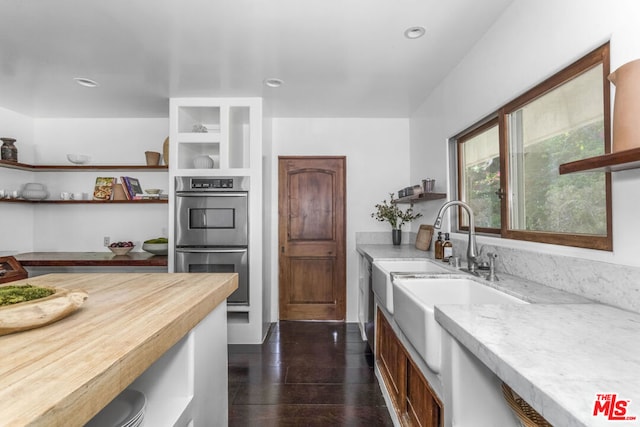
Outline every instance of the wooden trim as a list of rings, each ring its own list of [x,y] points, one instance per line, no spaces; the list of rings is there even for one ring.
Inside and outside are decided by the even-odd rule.
[[[581,234],[555,233],[509,229],[501,236],[504,238],[534,242],[585,248],[590,249],[612,251],[612,240],[611,236],[602,236]]]
[[[442,199],[446,198],[447,194],[445,193],[427,192],[429,193],[421,193],[417,195],[408,196],[393,200],[392,203],[397,204],[411,204],[419,202],[423,202],[428,201]]]
[[[53,199],[37,200],[13,199],[0,199],[0,203],[19,203],[42,204],[168,204],[168,199],[152,199],[130,200],[57,200]]]
[[[640,148],[633,148],[633,149],[609,153],[598,156],[566,163],[559,166],[559,173],[562,175],[577,172],[613,172],[640,168]]]
[[[463,180],[461,176],[464,167],[463,162],[463,156],[461,155],[463,144],[469,140],[493,127],[498,126],[498,132],[500,133],[500,115],[494,115],[477,126],[469,128],[468,133],[462,133],[457,136],[457,147],[458,153],[457,160],[458,166],[457,174],[458,184],[457,182],[458,199],[462,200],[463,188]],[[459,205],[457,208],[457,222],[458,230],[468,231],[468,226],[464,226],[462,223],[463,215],[463,210]],[[476,227],[476,231],[494,234],[500,234],[500,228]],[[501,159],[502,157],[502,150],[499,143],[499,153]],[[505,174],[501,172],[501,182]]]
[[[500,185],[503,192],[503,196],[501,200],[501,226],[500,233],[502,237],[508,232],[509,222],[509,207],[510,191],[508,179],[509,162],[507,152],[508,154],[508,123],[506,120],[505,108],[499,110],[499,122],[500,166],[501,174],[500,181]]]
[[[510,169],[508,155],[509,150],[508,141],[509,130],[507,116],[514,111],[557,88],[596,66],[601,64],[603,69],[604,149],[605,153],[610,152],[611,142],[610,85],[607,79],[610,70],[609,51],[609,43],[606,43],[525,93],[509,103],[500,110],[501,135],[502,139],[501,148],[501,170],[504,171],[501,175],[502,184],[505,191],[507,203],[502,204],[501,236],[505,238],[602,250],[613,251],[612,230],[612,215],[611,178],[609,173],[605,178],[606,227],[608,232],[606,236],[572,234],[555,232],[541,232],[511,229],[509,207],[511,203],[507,177]]]
[[[167,266],[167,256],[156,255],[146,252],[130,252],[126,255],[122,256],[116,256],[110,252],[34,252],[17,254],[15,257],[22,266],[37,266],[60,267],[69,266],[73,267],[100,266],[134,266],[149,267],[154,266],[163,267]]]
[[[577,77],[584,72],[602,63],[604,68],[603,73],[605,80],[609,70],[609,43],[606,43],[586,55],[534,87],[505,105],[502,110],[504,113],[509,114],[516,110],[567,82]],[[608,104],[606,97],[605,98],[605,104]],[[608,82],[604,86],[609,86]]]
[[[113,170],[119,170],[160,171],[168,171],[168,165],[95,165],[35,165],[17,162],[13,162],[4,160],[0,160],[0,167],[36,172],[49,171],[90,171]]]

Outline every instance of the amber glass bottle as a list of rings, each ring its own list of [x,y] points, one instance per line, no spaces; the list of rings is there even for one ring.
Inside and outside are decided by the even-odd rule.
[[[434,254],[435,259],[443,259],[443,247],[442,232],[438,232],[438,234],[437,239],[435,243]]]

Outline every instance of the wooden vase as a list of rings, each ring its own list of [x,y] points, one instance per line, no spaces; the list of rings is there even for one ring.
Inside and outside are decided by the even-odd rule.
[[[164,140],[163,147],[163,156],[164,164],[168,166],[169,164],[169,137],[168,137]]]
[[[156,152],[148,151],[145,152],[146,161],[147,165],[152,166],[154,166],[159,165],[160,157],[160,153]]]
[[[613,127],[613,136],[612,151],[617,152],[640,147],[640,59],[624,64],[607,77],[616,87],[614,106]]]

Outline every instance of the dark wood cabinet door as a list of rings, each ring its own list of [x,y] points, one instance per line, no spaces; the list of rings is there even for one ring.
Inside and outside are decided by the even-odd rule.
[[[393,331],[382,313],[378,310],[377,315],[377,332],[376,355],[378,365],[389,393],[397,410],[403,413],[404,409],[406,382],[406,358],[400,343],[397,340]]]
[[[426,380],[410,359],[408,359],[407,367],[406,410],[407,415],[410,425],[422,427],[441,427],[441,417],[440,404],[431,390]]]
[[[442,427],[443,423],[442,412],[442,404],[430,387],[428,382],[419,370],[398,338],[383,313],[377,309],[376,328],[376,348],[375,352],[376,363],[382,376],[384,384],[391,398],[393,407],[402,426],[413,427]]]
[[[342,157],[279,157],[279,318],[283,320],[344,320],[346,312],[345,186],[346,159]]]

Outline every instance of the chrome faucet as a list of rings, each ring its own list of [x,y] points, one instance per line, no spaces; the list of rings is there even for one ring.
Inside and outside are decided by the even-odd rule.
[[[440,209],[434,224],[434,229],[440,229],[442,224],[442,218],[445,211],[450,207],[455,205],[463,208],[467,212],[469,219],[468,242],[467,250],[466,254],[468,271],[472,273],[476,273],[478,254],[475,232],[474,215],[472,208],[466,203],[458,200],[454,200],[445,203]]]

